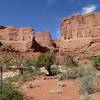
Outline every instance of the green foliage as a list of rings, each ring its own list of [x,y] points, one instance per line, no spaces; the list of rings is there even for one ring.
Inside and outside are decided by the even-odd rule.
[[[93,58],[93,66],[98,70],[100,70],[100,55]]]
[[[35,63],[35,64],[37,68],[44,67],[46,68],[49,73],[49,75],[53,74],[51,72],[51,65],[53,65],[55,60],[55,56],[53,52],[46,52],[48,53],[44,53],[40,55]]]
[[[62,80],[71,79],[76,79],[78,76],[78,69],[76,68],[71,68],[67,69],[67,70],[68,71],[60,73],[58,76],[58,80]]]
[[[25,59],[25,65],[24,63],[25,67],[30,67],[34,66],[35,62],[33,59]]]
[[[22,100],[22,95],[18,87],[16,87],[9,83],[3,83],[2,91],[1,89],[0,92],[0,100]],[[1,83],[0,85],[1,87]]]
[[[53,65],[54,61],[54,53],[52,52],[49,52],[41,54],[38,58],[38,66],[41,67],[45,66],[46,67]]]
[[[78,72],[77,68],[69,68],[67,71],[66,76],[67,74],[67,79],[76,79],[78,76]]]
[[[82,77],[86,75],[96,75],[96,69],[90,65],[86,65],[88,66],[83,66],[79,68],[79,77]]]
[[[26,72],[29,73],[33,73],[34,71],[35,70],[31,67],[26,67]]]
[[[41,72],[40,69],[35,68],[33,72],[33,75],[43,75],[44,73],[45,72]]]
[[[10,82],[18,82],[20,78],[21,75],[14,75],[16,76],[6,78],[5,81]]]
[[[67,75],[66,72],[62,72],[64,73],[60,73],[58,76],[58,80],[60,80],[58,81],[65,80],[67,79]]]
[[[52,67],[51,70],[52,74],[55,75],[59,74],[60,72],[59,68],[57,67]]]
[[[90,94],[95,92],[97,88],[97,81],[95,76],[91,75],[86,75],[80,79],[80,93],[84,95],[85,93]]]

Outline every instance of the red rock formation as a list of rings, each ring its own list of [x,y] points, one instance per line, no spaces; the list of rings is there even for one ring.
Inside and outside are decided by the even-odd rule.
[[[38,42],[41,46],[50,48],[54,47],[54,45],[50,34],[47,30],[46,32],[42,33],[44,32],[39,32],[35,34],[35,39],[37,42],[37,44]]]
[[[93,53],[91,54],[95,53],[100,54],[100,14],[99,12],[97,13],[91,13],[83,15],[79,14],[77,14],[69,18],[64,19],[61,26],[62,34],[60,45],[60,52],[74,52],[85,51]]]
[[[2,42],[6,43],[10,45],[20,51],[25,51],[31,48],[32,44],[32,40],[34,32],[35,31],[31,28],[19,28],[19,29],[12,27],[7,27],[3,26],[1,27],[0,28],[0,35],[2,38]]]
[[[6,43],[6,44],[10,45],[14,48],[15,48],[20,51],[25,51],[30,50],[34,51],[45,52],[51,49],[48,48],[54,47],[52,41],[50,33],[47,31],[44,33],[38,32],[40,33],[34,34],[34,30],[31,28],[18,28],[7,26],[8,27],[2,26],[0,26],[0,35],[2,38],[2,42]]]

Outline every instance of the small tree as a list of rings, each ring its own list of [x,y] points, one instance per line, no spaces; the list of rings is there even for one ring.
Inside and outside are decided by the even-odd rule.
[[[51,69],[51,65],[53,65],[55,60],[55,56],[53,52],[46,52],[48,53],[44,53],[39,56],[36,63],[37,67],[45,67],[49,74],[50,75],[52,75]]]

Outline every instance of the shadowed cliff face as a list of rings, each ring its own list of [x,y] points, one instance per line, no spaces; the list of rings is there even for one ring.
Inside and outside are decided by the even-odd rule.
[[[96,53],[99,54],[100,52],[100,14],[99,12],[97,13],[92,13],[83,15],[79,14],[77,14],[69,18],[64,19],[62,23],[61,28],[62,33],[60,45],[59,48],[60,46],[60,52],[77,52],[84,51],[94,54],[92,53]]]
[[[32,42],[32,46],[31,49],[34,49],[34,53],[35,51],[42,52],[44,52],[42,53],[49,51],[50,49],[46,47],[41,46],[36,40],[34,35]]]

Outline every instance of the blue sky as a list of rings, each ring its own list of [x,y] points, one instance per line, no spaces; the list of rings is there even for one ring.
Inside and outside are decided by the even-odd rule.
[[[76,13],[80,13],[83,14],[91,12],[99,12],[100,10],[100,0],[0,0],[0,25],[12,26],[17,27],[32,27],[35,31],[36,32],[45,32],[47,30],[49,31],[54,39],[59,37],[60,35],[60,29],[61,19],[65,18],[66,17],[70,16]]]

